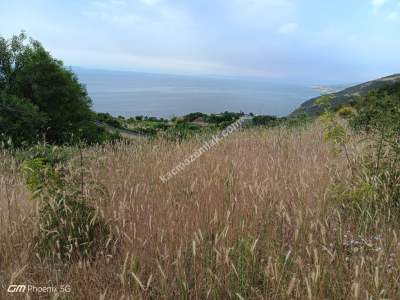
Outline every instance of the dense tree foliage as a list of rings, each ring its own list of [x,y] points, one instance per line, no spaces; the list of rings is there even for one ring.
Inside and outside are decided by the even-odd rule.
[[[208,116],[206,120],[208,123],[217,124],[223,124],[225,125],[235,121],[236,120],[238,120],[242,115],[243,117],[244,113],[242,113],[226,112],[228,111],[225,112],[220,114],[212,114]]]
[[[259,115],[261,116],[255,116],[253,119],[253,124],[256,126],[269,126],[274,125],[279,121],[277,117],[275,116],[263,115]]]
[[[192,122],[200,118],[201,118],[204,120],[202,121],[207,120],[208,116],[209,115],[199,112],[196,112],[188,114],[183,117],[186,122]]]
[[[20,145],[24,143],[32,143],[39,139],[41,133],[44,129],[47,122],[47,116],[39,111],[38,107],[30,102],[21,99],[15,96],[11,95],[0,94],[0,141]]]
[[[20,145],[24,142],[30,143],[40,138],[44,138],[51,143],[62,143],[83,140],[90,142],[97,142],[104,138],[106,134],[103,129],[97,128],[94,122],[94,114],[91,109],[91,101],[84,86],[80,83],[72,71],[64,67],[63,63],[50,55],[39,42],[31,39],[28,42],[26,34],[22,33],[7,40],[0,36],[0,126],[3,139],[11,139],[14,145]]]

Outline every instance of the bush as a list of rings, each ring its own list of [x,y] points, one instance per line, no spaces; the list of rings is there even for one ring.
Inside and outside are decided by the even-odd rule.
[[[366,137],[362,141],[366,146],[363,155],[351,162],[352,174],[351,182],[336,190],[336,195],[342,205],[351,215],[369,223],[373,221],[379,216],[394,220],[400,220],[400,84],[389,89],[384,88],[359,99],[356,112],[352,112],[350,116],[350,123],[354,129]],[[348,157],[346,132],[344,127],[334,126],[335,130],[330,130],[328,138],[336,140]],[[326,112],[322,118],[333,120],[331,112]]]
[[[270,116],[266,115],[267,116],[255,116],[252,121],[255,126],[275,126],[278,122],[278,118],[274,116]]]
[[[98,121],[106,124],[113,127],[118,128],[122,128],[121,124],[118,119],[117,119],[113,117],[108,113],[98,113],[97,115],[97,119]]]
[[[354,116],[354,111],[351,107],[347,106],[343,106],[345,107],[341,107],[338,111],[337,114],[341,117],[345,119],[348,119]]]
[[[155,129],[160,130],[167,130],[170,126],[166,123],[157,123],[154,127]]]
[[[219,114],[212,114],[207,117],[206,120],[209,123],[221,125],[223,123],[227,124],[228,123],[230,124],[239,119],[243,114],[244,113],[223,112],[225,113]]]
[[[179,122],[173,127],[169,127],[164,131],[160,132],[160,137],[164,138],[168,140],[180,142],[188,138],[201,131],[201,127],[197,125],[193,124],[189,124],[184,122]]]
[[[183,117],[186,122],[192,122],[198,119],[199,118],[203,118],[201,119],[206,120],[208,116],[206,114],[199,112],[194,112],[196,113],[191,113],[186,115]]]
[[[376,159],[369,154],[355,162],[356,171],[353,175],[350,182],[338,184],[334,187],[333,192],[334,197],[341,205],[345,211],[351,218],[358,219],[363,224],[373,224],[379,218],[383,218],[389,221],[399,221],[400,217],[400,184],[399,186],[400,170],[399,165],[395,165],[390,161],[385,161],[378,170],[375,165]]]
[[[70,178],[71,174],[65,165],[68,155],[59,148],[42,146],[32,150],[35,157],[25,161],[23,168],[26,178],[26,182],[32,193],[33,198],[39,200],[39,225],[38,232],[35,238],[35,246],[40,257],[63,260],[84,259],[94,258],[101,245],[110,237],[110,228],[95,208],[89,205],[87,201],[83,196],[81,182],[76,178]]]

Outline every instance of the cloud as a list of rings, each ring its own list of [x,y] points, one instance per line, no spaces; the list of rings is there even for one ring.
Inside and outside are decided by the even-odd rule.
[[[146,4],[142,2],[145,0],[127,0],[127,6],[110,5],[111,0],[107,0],[102,2],[101,6],[91,3],[82,13],[86,20],[92,24],[93,28],[103,28],[101,35],[102,39],[95,39],[94,43],[102,48],[111,52],[120,50],[125,54],[131,54],[136,57],[145,56],[164,57],[167,59],[173,59],[178,58],[185,61],[197,60],[202,61],[209,61],[208,57],[202,49],[206,48],[202,32],[198,33],[196,25],[187,10],[179,6],[171,5],[166,1],[153,2]],[[113,43],[106,43],[105,40],[113,41]],[[182,63],[180,65],[184,66],[191,65]],[[150,60],[143,59],[147,64]]]
[[[394,11],[390,13],[385,17],[386,20],[391,21],[396,21],[400,19],[400,14],[398,12]]]
[[[372,4],[374,7],[375,8],[379,8],[386,4],[387,0],[372,0]]]
[[[140,2],[144,4],[149,6],[153,6],[159,4],[160,2],[160,0],[140,0]]]
[[[242,24],[257,28],[274,28],[283,20],[291,18],[296,10],[296,1],[292,0],[230,0],[224,2],[225,7],[235,20],[236,21]]]
[[[289,34],[295,32],[299,27],[300,26],[296,23],[285,23],[287,24],[283,24],[279,29],[279,32],[283,34]]]
[[[378,12],[381,8],[387,4],[388,0],[371,0],[371,3],[373,7],[373,12],[374,14],[378,13]]]
[[[184,74],[194,74],[207,75],[211,74],[220,75],[254,76],[259,77],[271,77],[278,78],[281,74],[264,70],[257,70],[249,68],[207,60],[206,61],[192,60],[184,60],[177,58],[169,58],[154,56],[142,56],[123,53],[111,52],[99,52],[93,53],[92,51],[56,49],[58,55],[65,57],[79,65],[85,67],[97,67],[99,61],[104,62],[103,67],[112,69],[129,70],[144,70],[148,71]]]
[[[111,0],[111,2],[109,2],[113,5],[120,6],[127,6],[127,2],[124,0]]]
[[[386,0],[371,0],[374,9],[373,10],[374,14],[377,15],[379,14],[384,20],[394,22],[392,21],[396,21],[400,19],[400,2],[398,2],[396,6],[396,1]],[[385,6],[385,8],[382,7]]]
[[[187,18],[184,12],[172,6],[167,6],[160,0],[109,0],[103,1],[97,0],[92,2],[90,6],[82,12],[84,16],[101,19],[119,27],[131,28],[134,26],[141,26],[143,30],[148,29],[154,29],[154,25],[159,27],[155,29],[160,31],[163,27],[182,26]]]
[[[235,0],[232,2],[242,8],[246,8],[246,11],[256,13],[258,13],[266,11],[273,9],[289,9],[293,7],[294,5],[294,1],[292,0]]]

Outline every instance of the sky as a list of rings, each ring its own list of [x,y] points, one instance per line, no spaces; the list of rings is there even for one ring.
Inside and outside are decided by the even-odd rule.
[[[400,0],[97,0],[0,0],[0,35],[7,37],[25,30],[28,35],[38,40],[56,57],[64,61],[66,65],[103,69],[180,74],[253,77],[288,82],[321,84],[359,82],[400,72]]]

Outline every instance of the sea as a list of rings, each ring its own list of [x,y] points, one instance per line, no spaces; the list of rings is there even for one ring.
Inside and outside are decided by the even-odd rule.
[[[93,70],[78,68],[72,70],[77,74],[78,78],[86,87],[93,102],[93,109],[98,112],[107,112],[115,116],[132,117],[136,115],[169,118],[175,116],[181,116],[193,112],[216,113],[227,111],[268,115],[285,116],[294,110],[303,102],[320,94],[320,90],[311,86],[294,84],[276,83],[258,79],[224,78],[158,74],[143,73],[123,71]]]

